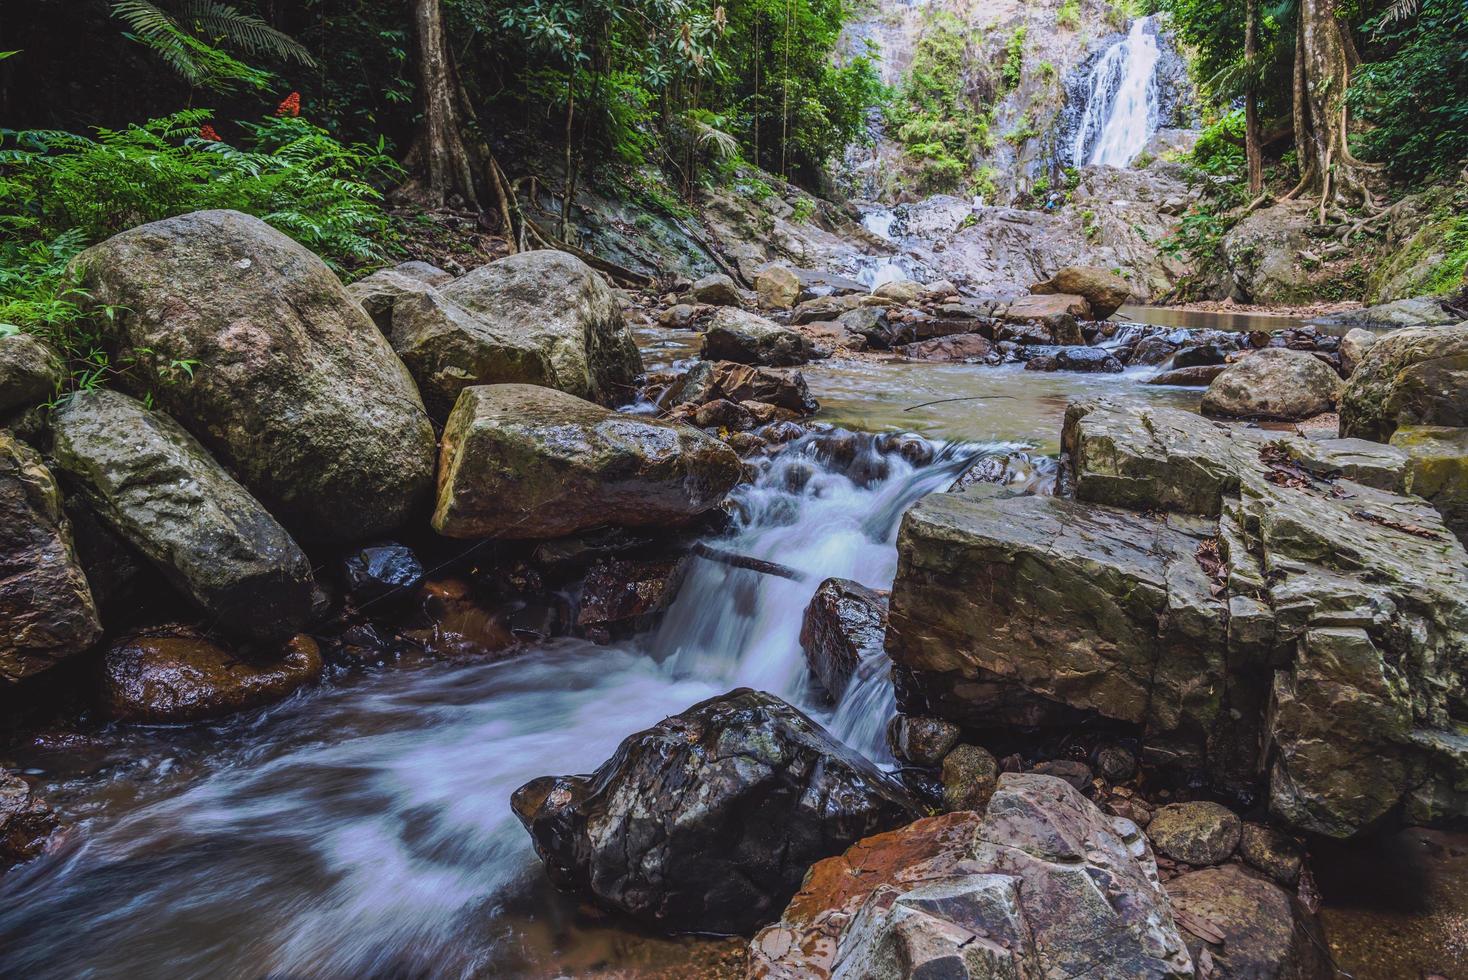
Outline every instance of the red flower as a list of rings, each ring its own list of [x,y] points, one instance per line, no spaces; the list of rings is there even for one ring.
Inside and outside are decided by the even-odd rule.
[[[215,142],[222,142],[221,138],[211,124],[205,124],[200,129],[198,133],[198,137],[203,140]]]
[[[278,116],[289,116],[294,117],[299,116],[300,112],[301,98],[299,92],[292,91],[279,105],[275,114]]]

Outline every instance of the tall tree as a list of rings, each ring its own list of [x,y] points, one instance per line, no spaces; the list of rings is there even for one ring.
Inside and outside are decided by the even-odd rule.
[[[464,115],[459,105],[459,86],[454,65],[446,41],[441,0],[412,0],[413,25],[416,45],[421,122],[405,163],[412,176],[394,195],[425,207],[439,207],[456,204],[480,210],[474,180],[475,162],[464,140]]]
[[[1250,194],[1257,197],[1263,190],[1263,169],[1259,109],[1259,66],[1258,62],[1259,18],[1259,0],[1246,0],[1246,18],[1244,51],[1245,91],[1245,136],[1248,182]]]
[[[1348,145],[1347,90],[1359,59],[1349,33],[1338,18],[1336,0],[1300,0],[1297,22],[1293,94],[1294,137],[1301,179],[1289,197],[1304,193],[1319,194],[1322,220],[1330,204],[1374,206],[1373,198],[1365,183],[1365,173],[1374,167],[1355,158]]]

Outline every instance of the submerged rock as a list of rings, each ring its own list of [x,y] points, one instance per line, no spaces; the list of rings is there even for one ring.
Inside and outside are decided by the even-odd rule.
[[[298,632],[311,615],[314,585],[310,562],[285,529],[174,420],[119,392],[101,389],[72,394],[54,415],[56,465],[78,486],[99,518],[153,564],[176,588],[199,604],[223,631],[267,642],[281,642]]]
[[[321,677],[323,664],[316,642],[305,635],[295,637],[273,654],[244,655],[226,649],[188,630],[136,634],[117,643],[106,653],[103,669],[103,698],[112,717],[122,721],[156,724],[184,723],[212,719],[274,703]]]
[[[58,389],[63,375],[63,366],[59,357],[49,346],[28,334],[19,333],[0,336],[0,416],[50,399]]]
[[[1107,816],[1062,781],[1041,775],[1005,774],[983,813],[962,811],[920,820],[904,828],[864,840],[841,856],[815,865],[779,923],[761,931],[751,945],[751,977],[861,978],[948,977],[994,980],[1017,977],[1185,977],[1194,973],[1187,949],[1175,925],[1144,838],[1129,821]]]
[[[551,366],[554,388],[608,406],[628,400],[643,366],[634,336],[612,291],[597,273],[576,257],[560,251],[540,250],[518,253],[480,267],[439,289],[442,296],[475,316],[507,342],[539,349]]]
[[[411,378],[369,317],[319,258],[260,220],[234,211],[201,211],[136,227],[89,249],[76,259],[93,302],[119,310],[110,321],[114,342],[138,353],[133,369],[123,375],[123,383],[152,394],[160,406],[198,437],[284,523],[311,539],[346,540],[385,531],[401,523],[431,494],[434,436]]]
[[[702,337],[701,357],[708,360],[781,367],[797,365],[809,361],[813,354],[811,341],[798,331],[772,322],[756,314],[733,307],[722,307],[716,311]]]
[[[101,634],[101,626],[89,584],[74,550],[70,525],[62,508],[62,496],[54,478],[33,449],[15,439],[9,431],[0,428],[0,681],[12,683],[44,670],[63,659],[86,650]]]
[[[1202,410],[1205,414],[1234,417],[1297,421],[1334,410],[1342,384],[1339,374],[1311,354],[1284,348],[1268,348],[1253,353],[1228,366],[1211,382],[1202,399]]]
[[[680,525],[717,505],[737,481],[742,467],[736,454],[724,444],[687,425],[619,414],[564,392],[527,385],[496,385],[465,388],[446,426],[442,442],[438,504],[432,520],[435,530],[449,537],[551,538],[606,524],[635,527]]]
[[[800,641],[808,666],[833,701],[839,701],[854,673],[866,662],[882,656],[887,604],[885,596],[851,580],[832,578],[821,583],[805,611],[800,632]]]
[[[33,790],[25,779],[11,772],[0,770],[0,863],[29,860],[44,852],[46,842],[58,824],[57,815],[42,797]]]
[[[696,705],[624,740],[613,757],[590,776],[541,777],[517,789],[511,802],[553,880],[662,931],[747,932],[776,918],[812,863],[839,852],[861,837],[907,822],[916,816],[912,802],[888,777],[841,744],[795,708],[767,694],[741,689]]]
[[[1468,426],[1468,322],[1450,327],[1400,329],[1379,338],[1364,355],[1342,394],[1340,409],[1340,435],[1386,442],[1400,425]]]

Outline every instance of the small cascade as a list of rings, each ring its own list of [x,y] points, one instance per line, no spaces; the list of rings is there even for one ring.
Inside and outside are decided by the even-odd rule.
[[[1107,48],[1094,63],[1084,80],[1084,107],[1074,134],[1071,150],[1071,163],[1075,166],[1093,165],[1128,166],[1142,150],[1159,125],[1161,99],[1158,81],[1158,66],[1162,59],[1154,16],[1134,19],[1126,36]]]

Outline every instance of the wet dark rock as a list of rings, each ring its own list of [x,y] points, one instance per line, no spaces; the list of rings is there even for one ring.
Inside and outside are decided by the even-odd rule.
[[[850,580],[831,578],[821,583],[804,613],[800,635],[800,642],[810,669],[833,701],[839,701],[854,673],[866,662],[882,657],[887,601],[884,595]]]
[[[965,810],[982,811],[987,805],[997,786],[1000,774],[998,761],[984,748],[969,744],[959,744],[946,754],[941,762],[941,778],[944,808],[948,811]]]
[[[576,623],[583,629],[608,626],[662,611],[673,601],[681,584],[684,564],[681,560],[632,560],[612,559],[595,563],[584,579]]]
[[[1242,825],[1238,816],[1226,807],[1208,800],[1164,805],[1155,811],[1146,831],[1158,852],[1174,860],[1195,866],[1222,864],[1233,854],[1240,842]]]
[[[1127,361],[1130,365],[1160,365],[1171,359],[1178,347],[1164,336],[1152,335],[1139,340],[1132,349]]]
[[[92,593],[74,550],[71,527],[62,508],[62,495],[57,483],[36,452],[0,428],[0,682],[12,683],[46,669],[59,661],[84,651],[100,636],[101,627]]]
[[[172,419],[117,391],[99,389],[75,393],[55,412],[53,456],[58,466],[80,490],[97,516],[148,560],[175,586],[201,606],[221,630],[264,642],[282,642],[300,630],[311,616],[313,584],[310,561],[283,527],[207,453],[204,447]]]
[[[791,706],[768,694],[741,689],[696,705],[624,740],[613,757],[590,776],[543,776],[516,790],[511,806],[529,832],[552,880],[662,931],[747,932],[778,917],[812,863],[838,853],[861,837],[905,823],[916,817],[913,803],[895,783]]]
[[[1058,370],[1084,372],[1119,373],[1125,369],[1116,357],[1104,348],[1083,347],[1062,347],[1054,354]]]
[[[122,721],[156,724],[186,723],[216,718],[274,703],[321,677],[323,664],[318,646],[313,639],[300,634],[278,649],[248,654],[226,649],[190,630],[176,629],[140,633],[119,641],[107,651],[103,666],[103,700],[111,716]]]
[[[1147,379],[1145,383],[1152,385],[1169,385],[1191,387],[1206,387],[1226,369],[1227,365],[1220,364],[1216,365],[1201,365],[1179,368],[1163,371]]]
[[[1267,825],[1247,821],[1242,827],[1239,853],[1247,864],[1265,874],[1282,886],[1292,888],[1297,884],[1303,865],[1302,849],[1295,839]]]
[[[504,342],[506,349],[529,346],[538,350],[549,364],[553,378],[549,386],[605,406],[620,404],[629,397],[644,366],[635,339],[614,294],[599,274],[573,255],[555,250],[534,250],[511,255],[480,267],[440,289],[441,296],[469,313]],[[529,361],[519,361],[516,368],[539,369]],[[528,375],[503,380],[532,381]]]
[[[908,359],[933,362],[972,362],[985,360],[991,353],[993,345],[979,334],[963,333],[904,345],[894,348],[895,352]]]
[[[960,728],[950,722],[932,717],[898,714],[893,717],[887,728],[888,743],[894,756],[911,764],[930,768],[939,766],[949,751],[956,745],[960,735]]]
[[[416,555],[410,548],[395,542],[381,542],[356,549],[343,561],[343,576],[348,590],[358,603],[378,601],[390,597],[409,599],[424,580],[424,568]]]
[[[1468,426],[1468,322],[1456,326],[1429,328],[1407,328],[1384,335],[1366,352],[1342,393],[1340,408],[1340,435],[1386,442],[1400,425]]]
[[[716,273],[704,277],[694,282],[690,290],[691,297],[695,302],[718,306],[741,306],[741,299],[738,288],[731,277],[721,273]]]
[[[57,815],[42,797],[34,791],[26,780],[14,773],[0,770],[0,862],[23,861],[36,857],[44,851],[46,842],[59,823]]]
[[[1108,781],[1112,783],[1124,783],[1136,776],[1138,769],[1136,756],[1124,747],[1114,746],[1104,746],[1097,751],[1095,760],[1097,772]]]
[[[753,413],[745,407],[725,399],[716,399],[699,406],[693,416],[695,423],[702,428],[725,429],[737,431],[752,428],[756,423]]]
[[[200,439],[269,510],[298,533],[320,540],[350,540],[395,528],[431,496],[435,436],[411,377],[369,317],[319,258],[259,219],[231,211],[204,211],[135,227],[87,250],[76,260],[92,302],[120,311],[109,323],[110,341],[139,355],[121,380],[137,392],[151,392],[158,404]],[[179,362],[198,364],[190,376],[179,373]]]
[[[1200,340],[1186,343],[1176,352],[1172,360],[1171,367],[1182,368],[1225,364],[1228,354],[1237,349],[1236,345],[1228,345],[1219,341]]]
[[[1062,760],[1047,760],[1036,764],[1032,770],[1036,774],[1052,776],[1061,779],[1079,791],[1088,790],[1093,777],[1092,770],[1086,764],[1078,761],[1060,759]]]
[[[1310,354],[1282,348],[1270,348],[1251,354],[1228,366],[1211,382],[1202,399],[1201,409],[1204,414],[1233,417],[1287,420],[1301,420],[1334,410],[1341,387],[1339,374]]]
[[[1206,947],[1213,969],[1207,974],[1219,980],[1327,980],[1336,975],[1324,952],[1325,946],[1313,916],[1279,886],[1254,875],[1237,863],[1184,874],[1167,882],[1164,888],[1179,919],[1214,934],[1207,940],[1190,930],[1185,934],[1190,950],[1199,962]]]
[[[1025,369],[1030,371],[1045,372],[1053,372],[1059,370],[1059,361],[1056,356],[1049,354],[1038,354],[1025,359]]]
[[[466,388],[444,431],[439,479],[440,493],[433,528],[447,537],[551,538],[606,524],[630,527],[682,525],[718,504],[740,476],[739,458],[726,445],[689,426],[648,418],[622,415],[562,392],[526,385],[497,385]]]
[[[28,334],[0,335],[0,416],[51,399],[57,390],[63,377],[63,366],[60,358],[49,346]]]
[[[840,857],[817,863],[778,923],[761,931],[751,945],[751,978],[812,978],[1180,977],[1192,975],[1192,963],[1157,877],[1155,864],[1134,824],[1108,816],[1063,782],[1042,775],[1005,773],[983,813],[961,811],[921,820],[901,829],[864,840]]]
[[[701,356],[706,360],[735,362],[740,364],[786,367],[807,363],[813,356],[812,344],[809,339],[797,330],[775,323],[756,314],[733,307],[722,307],[714,314],[702,336]]]

